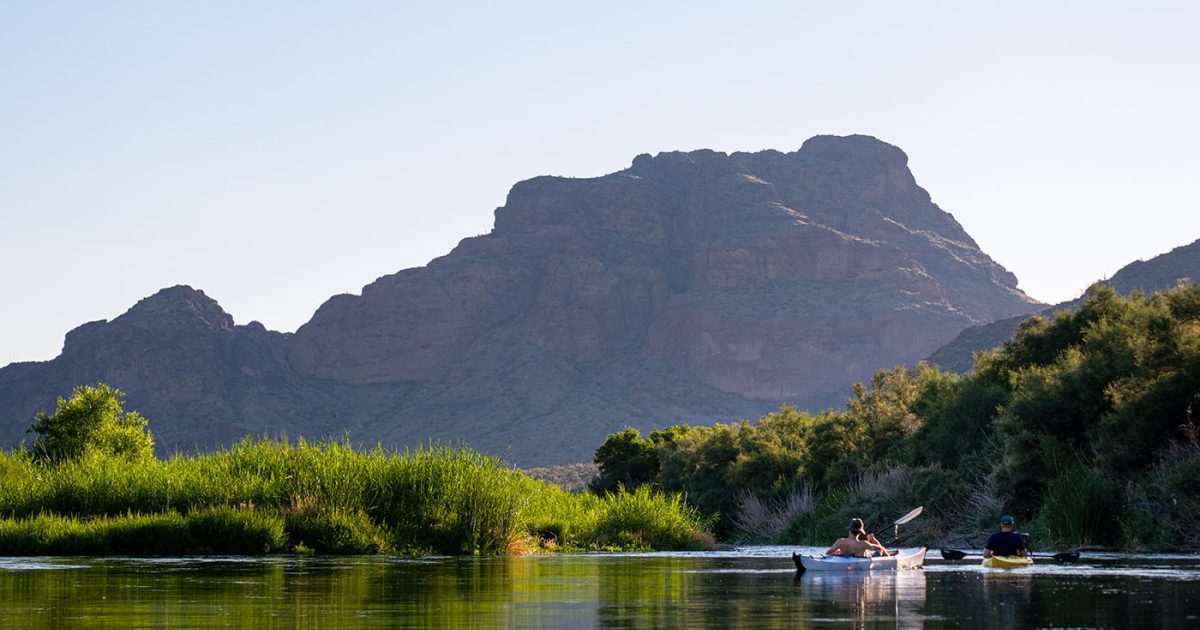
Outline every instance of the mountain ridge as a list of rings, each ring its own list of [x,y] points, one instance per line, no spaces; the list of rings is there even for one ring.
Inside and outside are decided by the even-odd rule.
[[[958,222],[917,185],[901,149],[867,136],[817,136],[792,152],[723,153],[709,150],[638,155],[625,170],[594,178],[537,177],[514,184],[489,234],[463,239],[452,251],[422,266],[384,275],[354,294],[331,296],[295,334],[272,332],[255,322],[241,327],[202,291],[180,286],[162,290],[110,322],[91,322],[70,332],[61,356],[42,365],[0,370],[0,437],[13,443],[15,425],[77,384],[101,381],[122,389],[167,446],[215,445],[249,432],[336,435],[407,446],[434,439],[463,440],[526,465],[584,461],[607,433],[629,424],[642,427],[756,417],[786,402],[814,409],[844,402],[851,383],[868,378],[873,369],[917,361],[967,326],[1034,310],[1040,305],[1019,291],[1015,277],[983,253]]]
[[[1111,286],[1120,294],[1125,295],[1135,292],[1147,294],[1171,288],[1180,282],[1200,282],[1200,239],[1149,259],[1135,261],[1119,269],[1112,277],[1094,284]],[[1019,326],[1028,316],[1020,315],[966,328],[953,340],[930,355],[928,361],[944,369],[957,372],[967,372],[971,370],[975,353],[994,348],[1011,339]],[[1052,317],[1054,313],[1063,310],[1074,310],[1084,299],[1080,297],[1041,309],[1037,314],[1044,317]]]

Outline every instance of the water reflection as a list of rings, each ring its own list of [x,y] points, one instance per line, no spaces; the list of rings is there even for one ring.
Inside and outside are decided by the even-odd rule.
[[[931,563],[923,571],[796,575],[787,548],[712,554],[588,555],[505,558],[346,558],[0,559],[0,607],[4,627],[473,627],[610,627],[785,628],[834,622],[849,627],[1024,627],[1047,626],[1126,627],[1200,625],[1200,559],[1194,556],[1167,559],[1111,558],[1069,568],[1048,566],[1016,571],[987,571],[978,566]]]
[[[887,622],[898,627],[922,627],[924,619],[923,612],[926,595],[926,575],[920,569],[891,572],[849,573],[824,574],[811,572],[795,577],[798,596],[819,607],[818,614],[827,615],[863,627]]]

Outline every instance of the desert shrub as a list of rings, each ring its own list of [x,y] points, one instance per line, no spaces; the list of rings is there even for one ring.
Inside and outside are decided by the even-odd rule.
[[[815,506],[815,500],[811,486],[806,485],[779,501],[765,501],[747,490],[739,496],[737,513],[734,520],[738,541],[750,543],[763,543],[784,542],[783,537],[793,526],[811,513]]]

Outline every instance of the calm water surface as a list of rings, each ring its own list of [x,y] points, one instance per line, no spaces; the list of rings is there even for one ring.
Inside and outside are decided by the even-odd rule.
[[[611,627],[756,627],[1037,627],[1200,628],[1200,556],[1089,554],[1078,565],[1059,565],[1048,559],[1028,569],[998,570],[980,568],[977,561],[945,562],[931,555],[924,570],[852,575],[797,574],[790,558],[792,547],[751,547],[729,552],[550,556],[506,558],[268,558],[204,557],[161,559],[119,558],[0,558],[0,627],[39,627],[261,627],[274,628],[436,627],[457,628],[522,627],[570,628]]]

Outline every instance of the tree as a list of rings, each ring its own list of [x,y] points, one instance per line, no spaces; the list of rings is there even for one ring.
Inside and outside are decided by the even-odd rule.
[[[658,474],[660,465],[657,450],[654,443],[648,439],[641,439],[639,431],[632,427],[626,427],[622,432],[610,434],[594,455],[594,462],[599,465],[600,475],[591,484],[592,492],[599,494],[616,491],[619,486],[631,491],[646,483],[652,483]]]
[[[78,386],[68,401],[58,397],[55,414],[49,415],[42,411],[38,413],[30,430],[38,435],[33,446],[34,454],[50,464],[78,459],[91,452],[133,460],[153,458],[153,436],[146,428],[147,420],[136,412],[124,412],[122,408],[124,393],[102,384],[95,386]]]

